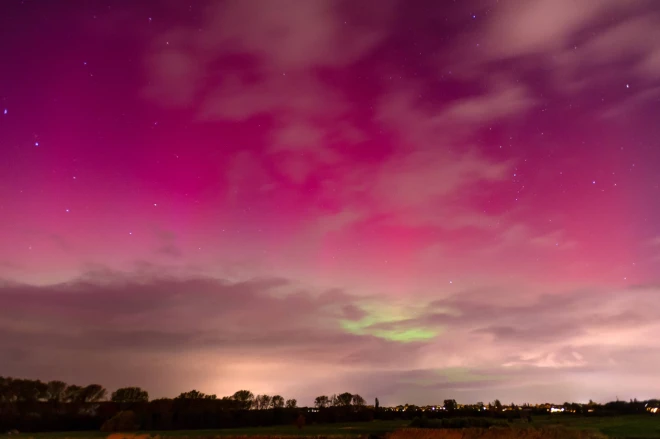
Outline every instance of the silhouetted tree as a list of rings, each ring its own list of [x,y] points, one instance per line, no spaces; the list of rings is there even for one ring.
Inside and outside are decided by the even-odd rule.
[[[293,399],[287,399],[285,404],[286,408],[292,409],[297,407],[297,400],[292,398]]]
[[[111,396],[111,401],[120,403],[144,402],[149,401],[148,392],[138,387],[127,387],[123,388],[120,388],[113,392]]]
[[[102,386],[98,384],[91,384],[81,389],[79,396],[80,402],[88,403],[91,402],[97,402],[102,400],[106,398],[107,394],[107,390]]]
[[[379,400],[376,396],[375,401],[375,409],[378,410],[380,406],[379,404]]]
[[[175,398],[180,400],[185,399],[206,399],[207,395],[203,393],[193,389],[193,390],[186,392],[181,393],[180,395]]]
[[[247,409],[251,408],[254,400],[254,396],[252,392],[248,390],[240,390],[235,392],[232,398],[239,404],[240,408]]]
[[[258,410],[265,410],[270,408],[271,406],[272,400],[271,396],[264,394],[260,395],[257,395],[253,400],[253,407]]]
[[[65,390],[64,395],[64,400],[68,402],[80,402],[80,399],[83,388],[81,386],[75,385],[68,385]]]
[[[8,377],[4,377],[0,376],[0,402],[11,402],[12,400],[11,387],[10,387],[12,379]]]
[[[46,397],[47,401],[62,402],[65,400],[67,385],[65,382],[61,381],[53,380],[55,381],[49,381],[46,385]]]
[[[9,385],[14,401],[33,402],[41,399],[45,399],[47,387],[46,384],[38,380],[20,379],[11,379],[10,377]]]
[[[330,404],[330,399],[327,395],[322,395],[315,398],[314,405],[317,408],[325,408],[329,406]]]
[[[346,407],[350,406],[353,399],[353,395],[349,392],[345,392],[336,396],[336,404],[332,404],[335,405]]]
[[[285,401],[283,397],[279,395],[275,395],[274,397],[273,395],[271,402],[271,406],[274,408],[283,408],[285,403]]]
[[[359,394],[354,394],[353,396],[352,394],[351,402],[353,406],[357,407],[361,407],[365,406],[366,402]]]
[[[448,399],[444,400],[444,407],[446,411],[453,411],[457,409],[457,402],[453,399]]]

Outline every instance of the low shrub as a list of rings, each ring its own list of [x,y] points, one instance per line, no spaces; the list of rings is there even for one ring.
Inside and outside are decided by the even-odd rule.
[[[136,414],[131,411],[127,410],[125,411],[121,411],[103,423],[101,427],[101,431],[106,432],[128,432],[137,430],[139,427]]]

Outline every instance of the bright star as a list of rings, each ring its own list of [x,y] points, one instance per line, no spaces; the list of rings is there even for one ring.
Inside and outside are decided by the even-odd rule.
[[[6,107],[4,110],[4,111],[5,116],[8,112],[8,110]]]
[[[35,146],[39,147],[37,146],[39,146],[39,142],[35,142]]]

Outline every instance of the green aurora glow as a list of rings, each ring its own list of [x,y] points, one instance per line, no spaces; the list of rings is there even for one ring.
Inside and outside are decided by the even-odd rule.
[[[341,319],[339,323],[344,330],[350,333],[358,335],[369,335],[384,339],[403,343],[434,339],[441,331],[437,328],[424,328],[414,324],[414,319],[422,314],[422,309],[408,308],[393,306],[384,306],[376,304],[361,304],[360,307],[366,314],[362,319],[356,320]]]

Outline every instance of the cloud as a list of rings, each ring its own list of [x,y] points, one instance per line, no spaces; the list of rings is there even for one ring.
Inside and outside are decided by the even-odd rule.
[[[444,114],[449,122],[470,123],[476,124],[489,122],[493,122],[499,119],[503,119],[523,113],[533,107],[536,103],[527,87],[521,84],[508,84],[506,80],[496,82],[488,93],[480,96],[464,98],[454,102],[445,110]]]
[[[380,42],[387,34],[387,23],[393,18],[392,13],[396,3],[391,1],[377,2],[367,2],[360,8],[346,1],[337,2],[328,0],[309,2],[302,0],[287,0],[277,5],[265,0],[259,0],[248,4],[239,0],[231,0],[222,4],[212,2],[207,14],[208,23],[216,26],[209,28],[209,35],[202,36],[200,44],[207,51],[223,51],[231,42],[232,51],[251,54],[263,60],[270,69],[282,72],[328,66],[343,66],[354,62]]]
[[[588,0],[577,2],[570,0],[537,0],[532,2],[516,1],[501,5],[496,9],[496,13],[486,26],[487,33],[483,40],[489,42],[489,53],[491,57],[509,58],[530,55],[562,49],[571,43],[571,39],[577,32],[593,23],[598,21],[603,14],[610,13],[619,8],[620,2],[609,0]]]
[[[601,89],[615,85],[621,87],[633,81],[642,87],[660,76],[660,45],[657,37],[660,21],[660,14],[648,11],[652,2],[644,0],[626,2],[590,0],[575,2],[571,0],[537,0],[528,2],[518,1],[509,2],[480,15],[483,25],[463,38],[448,54],[453,61],[451,69],[457,77],[474,81],[483,79],[483,69],[488,68],[491,75],[501,75],[511,80],[532,75],[538,81],[549,84],[559,93],[572,96],[586,89]],[[474,56],[463,56],[469,50]],[[476,46],[484,49],[475,51]]]
[[[39,368],[42,361],[57,355],[59,365],[69,364],[68,357],[76,357],[81,369],[100,355],[112,359],[132,357],[130,368],[113,363],[112,370],[104,366],[80,375],[94,382],[100,376],[107,377],[107,386],[114,386],[149,369],[154,357],[176,364],[172,373],[173,385],[161,386],[157,392],[175,392],[195,379],[181,377],[179,353],[199,361],[208,356],[224,363],[238,364],[260,358],[265,363],[286,363],[286,356],[307,368],[340,369],[345,357],[361,368],[387,363],[391,367],[404,367],[403,356],[395,356],[388,360],[375,354],[379,352],[409,351],[410,347],[383,338],[346,333],[339,324],[341,318],[359,318],[363,313],[354,304],[355,299],[339,291],[322,291],[304,290],[294,283],[282,279],[268,278],[237,282],[204,278],[158,277],[109,273],[104,277],[94,275],[70,283],[40,287],[17,284],[5,284],[0,289],[5,314],[0,319],[1,351],[30,347],[25,354],[37,357],[30,371],[43,378],[51,377],[51,372]],[[262,379],[237,370],[240,379],[252,382]],[[27,372],[18,368],[5,373],[23,375]],[[214,385],[208,382],[197,385]]]
[[[350,102],[343,92],[320,75],[320,69],[338,69],[354,63],[369,53],[387,37],[396,2],[367,2],[358,7],[349,2],[285,0],[285,5],[260,0],[248,3],[233,0],[225,2],[208,2],[202,26],[193,23],[160,34],[153,41],[146,65],[151,82],[145,91],[146,95],[168,106],[193,108],[201,121],[246,121],[259,115],[273,118],[269,151],[283,174],[296,183],[303,183],[317,167],[338,160],[332,148],[333,143],[356,144],[366,137],[348,118],[351,112]]]
[[[642,108],[646,105],[660,100],[660,86],[657,86],[633,92],[631,96],[620,102],[617,102],[602,112],[602,117],[605,119],[616,119],[627,115],[632,116],[635,110]]]
[[[572,291],[557,295],[530,295],[527,289],[503,297],[495,290],[463,292],[413,306],[392,298],[355,296],[340,290],[315,290],[282,278],[259,278],[238,282],[207,278],[110,273],[104,277],[94,276],[63,284],[37,287],[13,283],[0,285],[0,298],[6,311],[0,319],[0,353],[17,352],[31,361],[29,367],[9,361],[6,373],[23,376],[99,381],[100,377],[109,388],[146,377],[150,371],[170,378],[160,381],[145,379],[151,393],[170,396],[191,386],[222,394],[244,385],[257,392],[279,391],[307,403],[317,394],[344,390],[329,387],[338,380],[369,397],[379,396],[384,403],[398,403],[413,388],[421,391],[413,402],[432,403],[437,396],[419,397],[429,392],[482,399],[489,395],[509,398],[521,386],[532,388],[561,370],[570,371],[561,379],[583,389],[599,380],[572,376],[584,370],[621,377],[639,373],[649,376],[648,386],[655,386],[645,362],[660,354],[656,336],[660,316],[654,304],[659,288],[651,286],[618,291]],[[380,384],[375,377],[388,377],[388,385]],[[283,379],[272,382],[273,371]],[[554,393],[539,393],[539,400]]]

